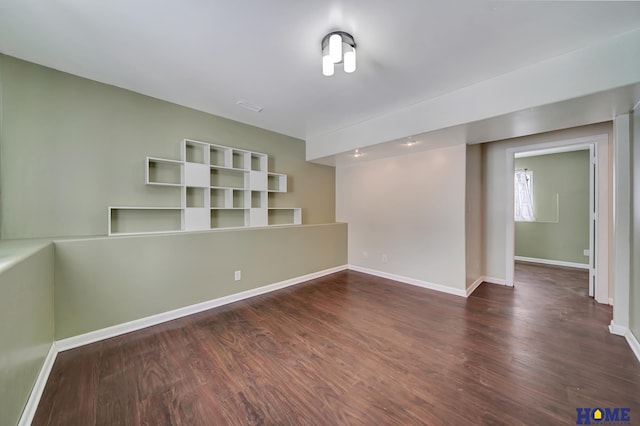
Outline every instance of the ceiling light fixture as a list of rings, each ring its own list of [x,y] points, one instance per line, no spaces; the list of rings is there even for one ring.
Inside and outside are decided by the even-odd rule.
[[[404,142],[403,143],[404,146],[410,147],[416,145],[418,142],[412,139],[413,138],[408,138],[408,140]]]
[[[354,158],[358,158],[364,155],[364,154],[359,151],[359,149],[355,149],[355,152],[353,156]]]
[[[345,72],[350,73],[356,71],[356,45],[353,36],[343,31],[335,31],[325,35],[321,42],[322,54],[322,71],[324,76],[330,76],[334,74],[335,65],[342,63]]]

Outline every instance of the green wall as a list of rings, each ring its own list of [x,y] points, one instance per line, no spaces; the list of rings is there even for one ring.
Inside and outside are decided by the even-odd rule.
[[[0,247],[0,426],[17,424],[54,338],[54,316],[53,287],[54,249],[52,243],[24,242],[1,242]]]
[[[577,263],[588,264],[588,257],[583,255],[583,250],[589,248],[589,150],[576,151],[515,159],[515,169],[528,169],[533,172],[534,192],[534,214],[537,222],[515,222],[515,255],[525,257]]]
[[[269,154],[269,171],[289,174],[288,193],[270,195],[269,204],[273,207],[303,207],[303,224],[331,223],[335,221],[335,185],[334,168],[305,162],[305,143],[300,140],[121,89],[43,67],[0,54],[0,77],[2,124],[0,131],[0,181],[2,185],[0,196],[1,237],[5,239],[70,236],[105,235],[107,231],[107,206],[179,206],[179,194],[175,188],[149,187],[144,184],[144,161],[147,156],[180,159],[179,142],[188,138],[261,152]]]
[[[101,238],[56,242],[55,279],[55,319],[57,340],[255,288],[347,264],[347,224],[325,224],[180,234]],[[234,281],[235,270],[241,270],[242,280]]]
[[[306,162],[303,141],[22,61],[0,54],[0,285],[0,425],[16,424],[54,338],[60,339],[347,264],[347,225],[335,223],[335,168]],[[179,143],[185,137],[269,154],[269,171],[288,174],[288,193],[269,194],[270,207],[302,207],[304,225],[125,237],[107,237],[107,206],[178,206],[180,197],[174,188],[151,187],[144,185],[144,163],[147,156],[180,159]],[[2,262],[24,255],[26,247],[40,243],[24,239],[50,237],[55,241],[11,265]],[[242,270],[242,281],[233,281],[233,271]]]

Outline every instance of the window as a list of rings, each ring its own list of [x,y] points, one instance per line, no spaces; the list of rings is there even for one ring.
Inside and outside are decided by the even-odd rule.
[[[535,220],[534,215],[533,192],[533,176],[532,171],[526,169],[522,170],[516,170],[514,176],[514,217],[515,221],[526,221],[531,222]]]

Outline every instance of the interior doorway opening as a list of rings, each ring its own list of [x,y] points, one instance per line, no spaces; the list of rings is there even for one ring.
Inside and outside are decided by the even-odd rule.
[[[517,196],[514,178],[517,159],[530,157],[579,151],[588,152],[588,160],[589,164],[588,175],[589,190],[588,195],[588,212],[586,223],[588,230],[588,247],[584,247],[585,263],[581,262],[574,257],[575,262],[566,259],[564,263],[552,262],[559,266],[579,266],[588,270],[589,283],[588,294],[600,303],[611,304],[609,297],[608,270],[608,168],[608,135],[603,135],[511,148],[507,149],[507,220],[506,263],[507,267],[506,276],[506,285],[514,286],[516,256],[515,247],[515,229],[516,225],[515,200]],[[563,200],[556,198],[555,202],[550,203],[551,208],[545,211],[549,223],[558,218]]]
[[[538,151],[527,151],[514,154],[514,243],[515,247],[514,258],[516,262],[580,269],[588,272],[584,274],[577,274],[576,277],[585,276],[585,288],[591,298],[594,294],[595,280],[595,271],[593,257],[594,233],[595,229],[592,225],[595,215],[592,215],[595,197],[594,170],[591,166],[595,147],[591,144],[569,146]]]

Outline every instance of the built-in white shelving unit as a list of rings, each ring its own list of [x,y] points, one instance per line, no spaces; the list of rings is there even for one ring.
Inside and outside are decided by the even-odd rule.
[[[146,185],[180,188],[180,207],[109,207],[108,218],[108,235],[125,235],[204,230],[227,228],[258,227],[276,225],[293,225],[302,223],[301,208],[269,208],[267,194],[273,192],[287,192],[287,175],[268,172],[268,158],[266,154],[187,139],[181,143],[181,160],[147,157],[145,164]]]

